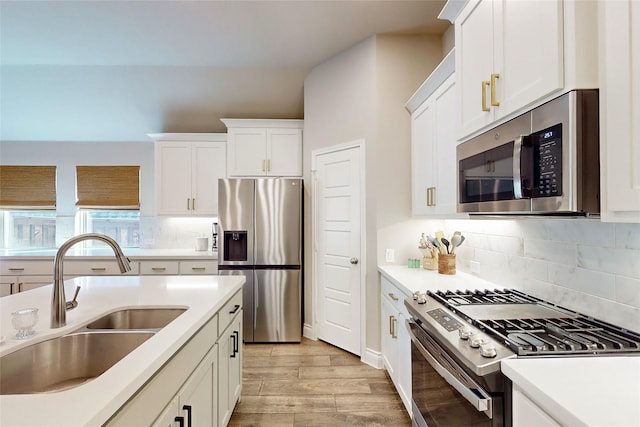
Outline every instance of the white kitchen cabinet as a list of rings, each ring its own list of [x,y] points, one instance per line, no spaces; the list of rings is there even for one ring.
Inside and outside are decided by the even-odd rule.
[[[53,262],[45,261],[35,261],[25,260],[23,261],[3,261],[0,265],[0,297],[25,291],[53,283]]]
[[[454,53],[452,50],[407,103],[406,107],[411,112],[412,182],[412,215],[417,216],[456,216],[457,193],[456,150],[458,101],[454,71]]]
[[[155,141],[155,178],[156,210],[158,215],[217,215],[218,211],[217,203],[218,179],[227,177],[226,144],[226,135],[222,134],[149,134]]]
[[[514,384],[512,394],[512,403],[513,425],[516,427],[560,427],[561,425],[550,416],[540,407],[526,396],[518,385]]]
[[[179,261],[165,261],[163,260],[159,261],[145,260],[140,262],[139,270],[141,275],[179,275]]]
[[[179,274],[184,275],[198,275],[217,274],[217,265],[218,265],[216,260],[199,260],[195,261],[180,261],[179,266]]]
[[[638,83],[640,74],[640,3],[632,0],[599,1],[600,67],[600,139],[601,175],[601,217],[603,221],[640,223],[640,87]]]
[[[66,278],[83,276],[104,275],[139,275],[139,267],[138,262],[130,262],[131,271],[122,274],[116,260],[114,259],[66,259],[63,263],[63,273]]]
[[[227,425],[230,419],[236,404],[239,400],[242,387],[242,343],[243,339],[242,330],[242,320],[241,297],[230,300],[220,312],[220,328],[225,330],[220,334],[218,347],[219,351],[218,358],[219,362],[218,383],[218,425],[223,426]],[[225,324],[229,325],[225,329]],[[227,319],[228,323],[224,320]]]
[[[411,414],[411,344],[410,337],[405,324],[409,316],[404,304],[404,299],[408,296],[385,277],[381,274],[381,321],[382,327],[381,346],[383,363],[403,402],[408,413]]]
[[[577,88],[597,88],[597,50],[592,48],[597,42],[594,26],[597,22],[597,2],[551,0],[547,1],[471,0],[455,20],[456,72],[460,106],[460,126],[459,137],[463,138],[497,123],[514,117],[529,107],[544,102],[565,91]]]
[[[222,119],[228,129],[228,145],[227,170],[230,177],[254,176],[293,177],[302,177],[302,120],[264,120],[242,119]]]
[[[152,425],[156,427],[174,427],[178,426],[209,427],[214,426],[217,414],[216,404],[217,400],[217,359],[218,349],[215,345],[207,354],[177,395],[171,401]]]

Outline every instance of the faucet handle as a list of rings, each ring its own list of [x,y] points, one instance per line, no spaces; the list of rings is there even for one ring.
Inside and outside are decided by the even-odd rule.
[[[66,310],[71,310],[77,307],[78,306],[77,297],[81,288],[80,286],[77,286],[75,292],[74,296],[72,301],[67,301],[66,304]]]

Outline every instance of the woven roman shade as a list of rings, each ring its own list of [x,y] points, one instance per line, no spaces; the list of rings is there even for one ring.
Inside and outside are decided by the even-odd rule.
[[[76,166],[77,190],[77,201],[76,206],[83,208],[118,210],[124,210],[139,209],[140,205],[139,198],[139,184],[140,166]]]
[[[0,168],[0,208],[9,209],[40,210],[56,208],[56,166],[25,166],[3,165]]]

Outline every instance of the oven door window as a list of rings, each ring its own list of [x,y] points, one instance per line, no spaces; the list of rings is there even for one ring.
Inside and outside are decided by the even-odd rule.
[[[503,425],[502,402],[502,396],[498,394],[490,395],[480,387],[465,373],[461,369],[454,360],[444,355],[442,348],[414,323],[408,320],[408,325],[411,330],[412,340],[411,344],[412,392],[414,424],[420,427],[439,427],[460,426],[490,426]],[[492,419],[489,414],[494,414]]]
[[[460,203],[472,203],[489,201],[514,200],[513,163],[514,141],[459,161]]]

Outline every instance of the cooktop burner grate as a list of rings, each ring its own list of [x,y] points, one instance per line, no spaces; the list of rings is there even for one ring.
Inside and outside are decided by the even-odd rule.
[[[487,290],[446,291],[428,292],[429,295],[454,312],[466,318],[471,323],[484,332],[500,340],[519,356],[600,354],[605,353],[633,353],[640,352],[640,334],[583,315],[551,304],[513,289]]]

